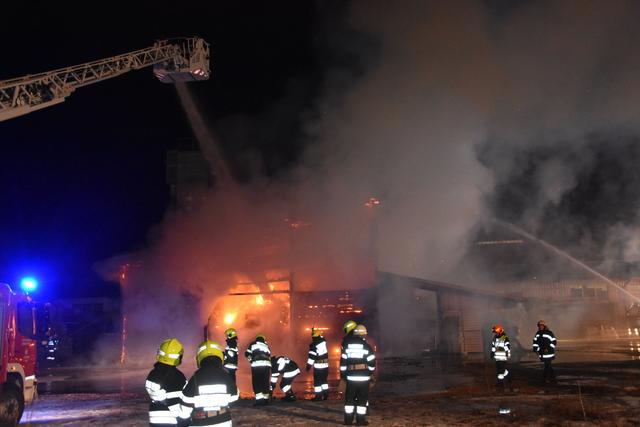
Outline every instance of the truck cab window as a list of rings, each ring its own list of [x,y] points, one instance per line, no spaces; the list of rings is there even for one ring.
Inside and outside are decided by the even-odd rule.
[[[37,332],[33,305],[25,302],[18,303],[17,312],[17,323],[18,331],[23,335],[30,338],[35,339]]]

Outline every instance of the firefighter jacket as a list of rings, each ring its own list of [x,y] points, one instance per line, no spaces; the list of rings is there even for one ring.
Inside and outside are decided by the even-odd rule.
[[[492,343],[491,354],[492,358],[496,361],[507,361],[510,357],[510,342],[508,336],[504,333],[494,335]]]
[[[375,355],[373,350],[363,337],[352,335],[347,335],[343,340],[341,350],[340,370],[341,378],[345,378],[349,381],[368,381],[376,366]]]
[[[552,331],[551,331],[545,327],[543,330],[539,330],[534,337],[533,342],[532,348],[534,352],[536,352],[541,360],[552,360],[555,358],[556,346],[557,341],[555,336]]]
[[[321,336],[319,337],[313,337],[312,342],[309,346],[307,365],[316,369],[328,369],[328,350],[326,340]]]
[[[301,372],[296,362],[284,356],[279,356],[271,359],[271,383],[274,384],[277,382],[279,375],[281,375],[285,378],[292,378],[300,374]]]
[[[266,342],[260,339],[255,339],[249,346],[245,352],[245,356],[249,361],[252,368],[257,367],[271,367],[270,356],[270,350]]]
[[[227,344],[226,346],[224,356],[224,367],[231,370],[238,370],[238,356],[237,337],[225,340]]]
[[[178,418],[180,414],[180,399],[182,390],[187,381],[183,374],[177,367],[157,362],[147,377],[145,385],[147,393],[151,399],[149,410],[149,420],[150,424],[176,424]]]
[[[199,368],[190,379],[182,391],[181,402],[181,418],[191,420],[189,426],[209,426],[231,421],[231,414],[228,405],[237,398],[237,388],[228,372],[223,368],[221,360],[217,357],[211,356],[203,359]]]

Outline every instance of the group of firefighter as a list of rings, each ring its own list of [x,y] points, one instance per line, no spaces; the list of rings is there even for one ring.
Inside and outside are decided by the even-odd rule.
[[[536,353],[541,361],[544,363],[543,380],[545,384],[555,382],[555,374],[552,367],[552,361],[555,359],[557,340],[553,332],[547,326],[545,320],[539,320],[537,323],[538,330],[533,338],[532,351]],[[496,385],[503,388],[507,387],[511,389],[511,382],[512,376],[507,367],[507,362],[511,355],[510,341],[502,325],[497,324],[492,327],[493,336],[490,357],[495,363],[497,380]]]
[[[225,331],[226,347],[215,341],[205,340],[198,347],[196,356],[197,370],[188,381],[178,367],[182,362],[184,347],[175,337],[162,342],[157,352],[155,365],[146,380],[146,389],[150,397],[149,420],[151,426],[232,426],[230,407],[240,398],[236,382],[236,374],[238,367],[238,334],[233,327]],[[346,382],[344,413],[344,425],[367,425],[368,399],[370,383],[376,364],[374,350],[366,340],[367,331],[365,326],[350,320],[343,325],[344,336],[341,347],[340,378]],[[281,375],[280,387],[285,396],[281,400],[292,402],[296,400],[292,387],[293,380],[302,372],[295,361],[285,356],[272,356],[265,336],[260,334],[246,347],[245,356],[251,365],[252,383],[256,406],[269,404]],[[327,344],[320,329],[312,328],[306,368],[307,372],[313,369],[314,401],[325,400],[329,397],[328,375],[329,365]]]

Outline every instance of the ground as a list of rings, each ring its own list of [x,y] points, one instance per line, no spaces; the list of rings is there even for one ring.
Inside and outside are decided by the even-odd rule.
[[[584,358],[584,352],[560,354],[555,367],[558,378],[557,384],[545,385],[541,382],[541,364],[530,357],[510,364],[509,369],[513,374],[513,390],[502,390],[494,386],[494,364],[481,361],[467,361],[426,356],[410,358],[387,358],[380,361],[379,378],[372,390],[370,424],[382,426],[493,426],[508,424],[534,426],[580,426],[584,425],[625,426],[640,425],[640,362],[628,353],[606,358],[594,353]],[[35,404],[27,408],[22,421],[25,426],[77,426],[94,425],[147,426],[147,398],[141,385],[146,372],[133,370],[93,370],[90,381],[86,381],[87,373],[76,368],[52,370],[41,386],[41,396]],[[330,400],[323,402],[309,402],[310,377],[306,376],[297,381],[298,402],[288,403],[277,400],[266,407],[253,407],[248,393],[243,393],[243,398],[233,412],[234,425],[240,426],[289,424],[293,426],[342,424],[342,403],[336,380],[331,381],[332,391]],[[511,410],[509,414],[499,415],[500,408]]]

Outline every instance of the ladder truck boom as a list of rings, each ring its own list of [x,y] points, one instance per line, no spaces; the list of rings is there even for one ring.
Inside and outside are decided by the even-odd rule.
[[[118,76],[130,71],[152,66],[154,74],[162,83],[169,83],[205,80],[209,78],[209,44],[200,37],[159,40],[151,47],[91,62],[47,72],[0,81],[0,122],[63,102],[77,88]]]

